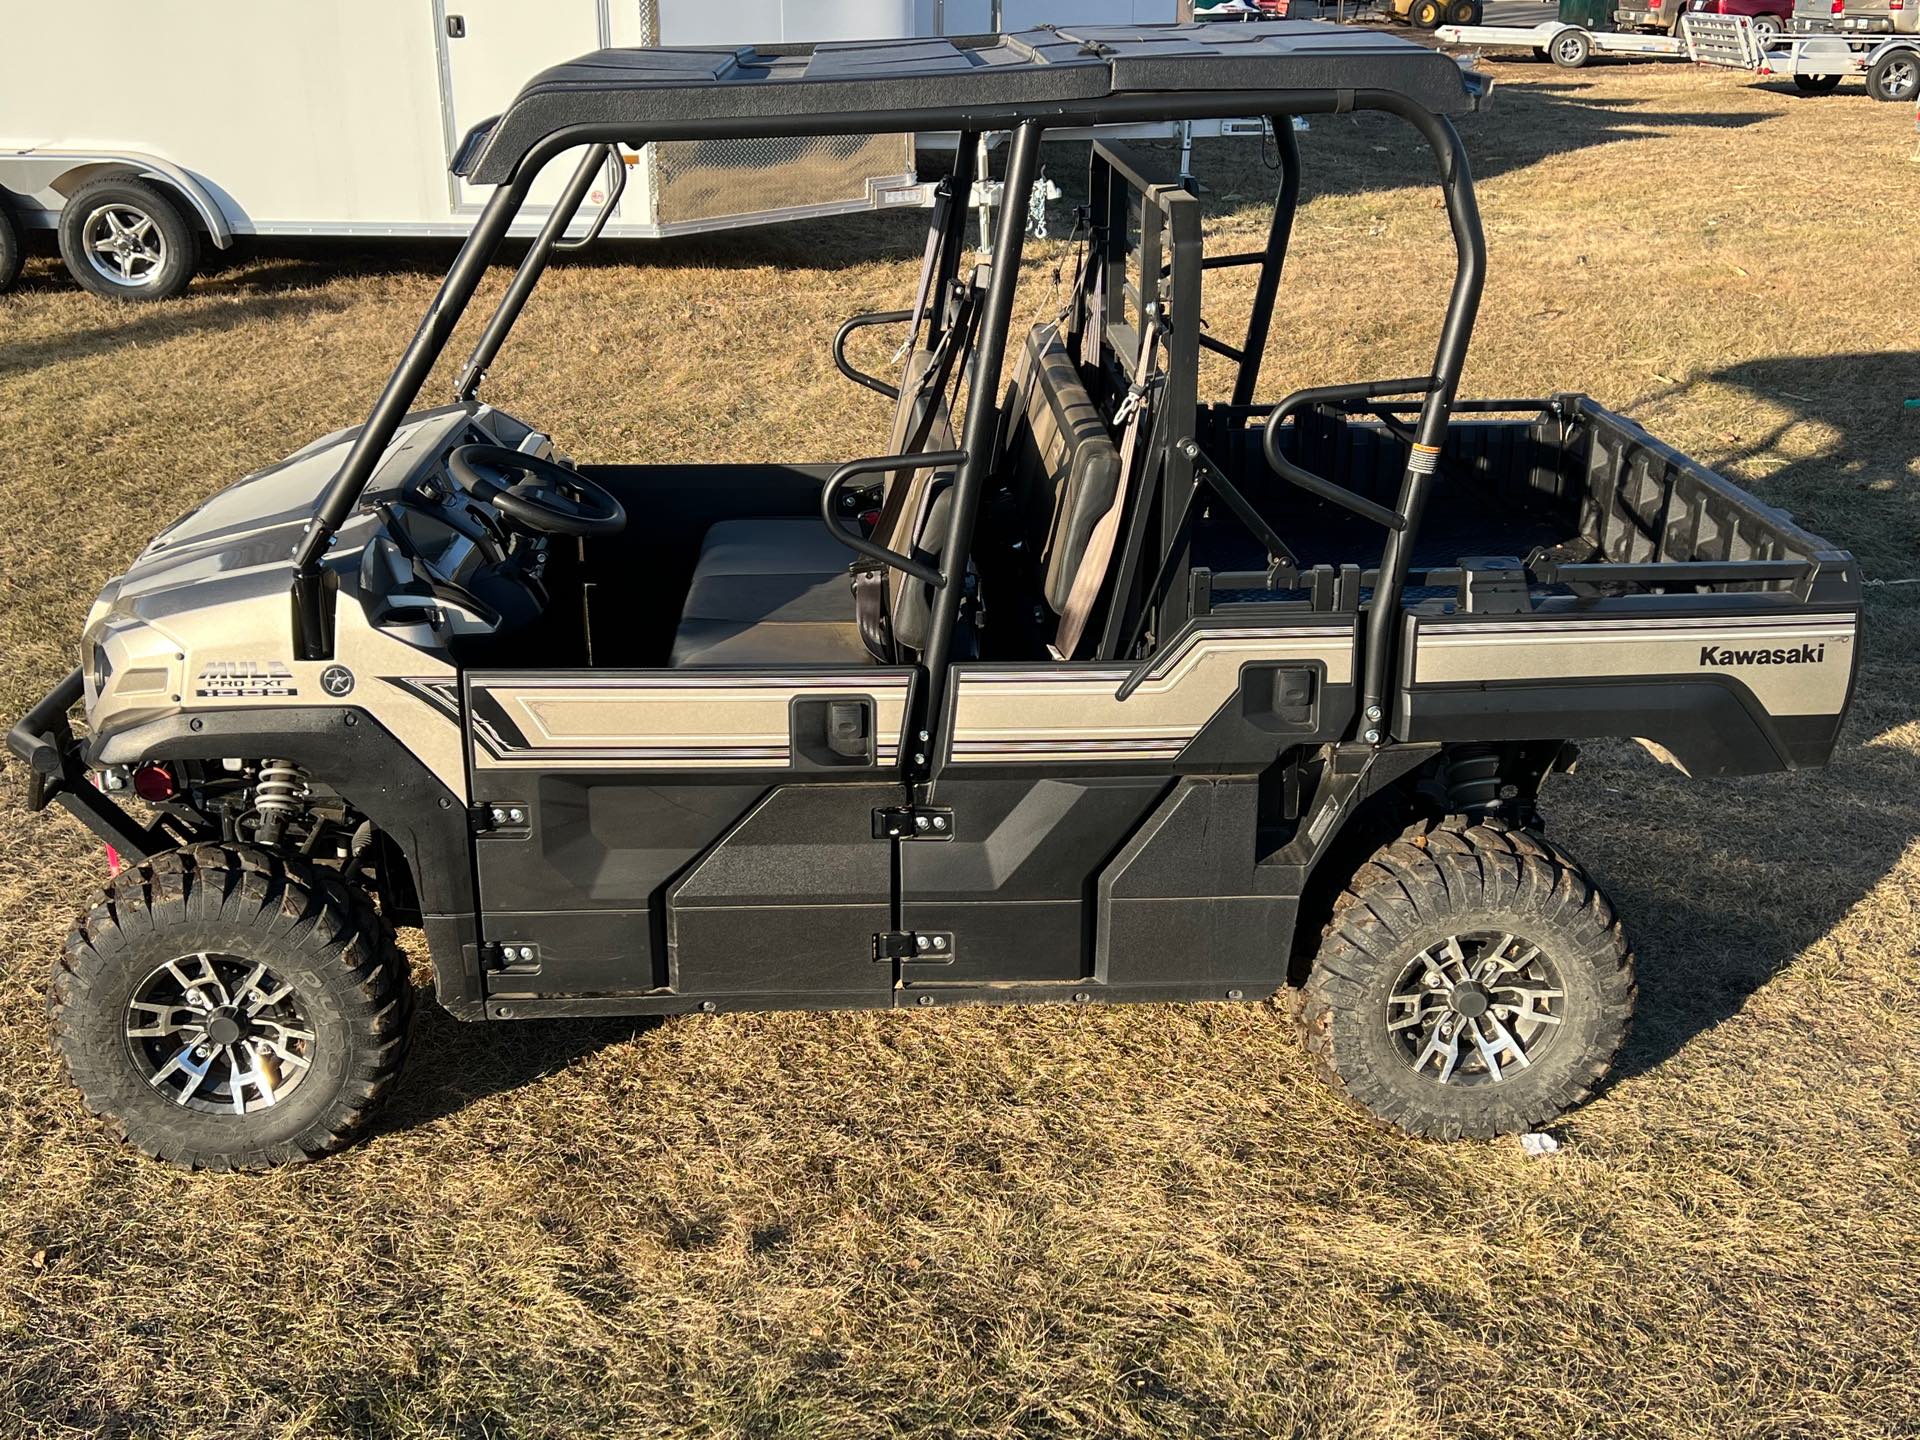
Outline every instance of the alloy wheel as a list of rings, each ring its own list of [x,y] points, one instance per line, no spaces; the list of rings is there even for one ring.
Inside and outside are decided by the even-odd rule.
[[[231,955],[201,952],[169,960],[152,971],[131,993],[123,1030],[133,1062],[147,1083],[182,1107],[241,1116],[280,1103],[312,1071],[316,1036],[298,1003],[293,986],[279,979],[267,965]]]

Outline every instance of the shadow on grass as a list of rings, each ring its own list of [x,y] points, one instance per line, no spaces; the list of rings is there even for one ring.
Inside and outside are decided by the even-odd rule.
[[[664,1022],[659,1016],[518,1021],[507,1024],[466,1023],[457,1020],[422,993],[407,1077],[381,1115],[379,1130],[398,1131],[430,1124],[494,1095],[524,1087],[566,1069],[596,1053],[658,1028]]]

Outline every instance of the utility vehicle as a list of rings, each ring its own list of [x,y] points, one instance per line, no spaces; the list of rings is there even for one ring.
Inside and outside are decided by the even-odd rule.
[[[1487,258],[1466,154],[1450,118],[1484,99],[1483,83],[1444,55],[1387,33],[1295,23],[1042,30],[958,40],[600,52],[542,74],[460,147],[458,172],[494,193],[368,419],[224,490],[161,533],[99,597],[82,635],[83,662],[11,731],[37,807],[57,800],[105,838],[124,864],[75,927],[51,987],[53,1039],[85,1101],[149,1153],[194,1166],[259,1166],[328,1152],[354,1135],[400,1070],[411,992],[393,927],[424,929],[439,1003],[464,1020],[968,1003],[1264,1000],[1284,991],[1324,1078],[1379,1118],[1422,1136],[1483,1136],[1541,1125],[1594,1091],[1623,1037],[1636,991],[1630,952],[1610,903],[1541,826],[1541,788],[1584,737],[1637,736],[1696,775],[1754,774],[1826,762],[1850,696],[1861,591],[1852,559],[1582,395],[1457,400]],[[845,321],[832,360],[893,413],[888,452],[826,464],[575,464],[544,431],[481,400],[483,378],[614,143],[940,128],[961,132],[908,306]],[[1457,262],[1430,370],[1258,396],[1302,175],[1290,116],[1358,110],[1400,117],[1433,149]],[[1031,317],[1015,300],[1029,200],[1049,127],[1271,115],[1281,174],[1266,243],[1250,253],[1207,253],[1196,196],[1119,144],[1094,147],[1077,277]],[[419,390],[538,175],[566,150],[581,156],[442,406],[415,408]],[[965,210],[983,130],[1007,133],[992,264],[972,263]],[[1208,276],[1252,266],[1250,315],[1207,313]],[[1202,352],[1223,358],[1231,382],[1202,395]],[[897,373],[860,365],[902,342]]]

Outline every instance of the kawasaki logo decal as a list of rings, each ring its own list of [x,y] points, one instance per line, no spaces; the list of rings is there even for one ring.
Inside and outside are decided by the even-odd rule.
[[[1726,667],[1760,665],[1818,664],[1824,660],[1825,648],[1824,644],[1804,644],[1793,648],[1734,649],[1716,645],[1706,645],[1701,647],[1699,664],[1704,667]]]

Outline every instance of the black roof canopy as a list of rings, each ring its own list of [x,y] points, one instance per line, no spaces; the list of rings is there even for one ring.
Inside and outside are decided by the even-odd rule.
[[[504,115],[475,128],[462,144],[453,169],[478,184],[505,184],[532,154],[542,161],[566,146],[599,141],[718,136],[1003,128],[1027,119],[1068,126],[1161,119],[1327,111],[1386,101],[1444,115],[1475,109],[1486,84],[1440,52],[1379,31],[1308,21],[1049,27],[1002,35],[722,47],[671,47],[602,50],[541,72],[524,87]]]

